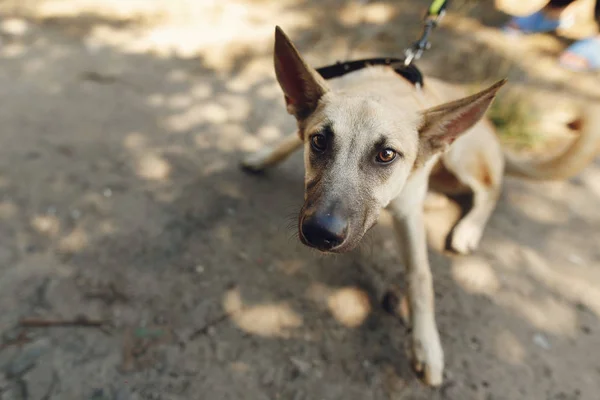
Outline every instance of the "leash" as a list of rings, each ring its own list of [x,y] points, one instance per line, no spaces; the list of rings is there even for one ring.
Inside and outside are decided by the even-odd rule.
[[[405,59],[393,58],[372,58],[337,63],[315,69],[323,78],[327,80],[339,77],[352,72],[371,66],[383,65],[393,67],[394,71],[401,76],[406,79],[418,88],[423,87],[423,76],[419,69],[413,65],[413,61],[417,60],[421,57],[423,52],[431,47],[429,39],[432,30],[437,27],[441,19],[444,15],[449,0],[433,0],[425,15],[423,32],[420,38],[410,47],[404,51]]]
[[[429,49],[432,45],[429,41],[429,37],[434,28],[438,26],[440,21],[444,17],[449,0],[433,0],[432,4],[430,5],[424,18],[424,28],[421,37],[410,47],[404,51],[405,58],[404,62],[406,66],[411,65],[414,60],[418,60],[422,55],[424,51]]]

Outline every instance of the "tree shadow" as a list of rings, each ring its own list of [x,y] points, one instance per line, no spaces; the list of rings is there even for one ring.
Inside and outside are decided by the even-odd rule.
[[[593,393],[597,376],[585,351],[594,346],[593,337],[572,328],[583,324],[593,330],[599,325],[593,304],[555,283],[569,272],[546,273],[558,256],[575,247],[590,257],[591,239],[579,245],[565,237],[575,231],[590,239],[597,231],[598,215],[585,196],[597,174],[597,167],[579,184],[570,181],[553,188],[510,181],[489,226],[481,251],[483,264],[473,267],[434,251],[430,253],[435,278],[437,315],[448,364],[446,386],[435,392],[421,385],[409,367],[406,329],[379,308],[383,289],[402,280],[391,229],[385,223],[373,233],[361,250],[340,257],[324,257],[302,247],[295,238],[295,215],[302,201],[302,160],[299,154],[262,177],[246,175],[237,166],[244,153],[293,132],[293,121],[286,114],[270,68],[271,52],[261,44],[226,55],[228,68],[212,68],[205,53],[193,58],[158,55],[120,47],[117,43],[89,41],[98,24],[120,31],[132,26],[94,16],[30,22],[28,33],[10,37],[0,56],[3,105],[0,115],[4,127],[0,161],[0,261],[0,332],[18,331],[18,319],[25,316],[72,318],[79,314],[111,320],[112,333],[64,328],[29,333],[33,339],[49,337],[53,348],[39,359],[55,371],[61,384],[47,398],[80,398],[100,389],[110,392],[132,392],[145,399],[160,394],[174,398],[226,398],[465,399],[489,396],[524,398]],[[330,44],[333,39],[365,30],[374,40],[367,51],[379,55],[393,54],[418,33],[422,2],[383,2],[390,10],[357,20],[338,0],[324,4],[291,2],[284,11],[304,16],[311,24],[290,31],[313,60],[326,64],[347,53],[347,47]],[[433,51],[423,67],[457,82],[473,82],[448,72],[460,68],[444,58],[448,52],[479,53],[483,48],[474,35],[454,34],[450,28],[438,31],[444,45]],[[128,335],[143,335],[133,328],[154,327],[173,332],[173,338],[158,344],[131,346]],[[541,332],[551,338],[552,349],[543,351],[530,346],[531,337]],[[496,286],[468,280],[482,271],[502,283]],[[555,310],[563,322],[551,325],[538,315]],[[132,357],[139,368],[123,371],[124,359]],[[575,379],[569,371],[580,359],[584,365]],[[24,374],[18,378],[34,389],[39,386]],[[501,55],[489,62],[490,74]],[[356,54],[367,53],[358,43]],[[403,28],[386,30],[384,24]],[[519,256],[520,246],[530,252]]]

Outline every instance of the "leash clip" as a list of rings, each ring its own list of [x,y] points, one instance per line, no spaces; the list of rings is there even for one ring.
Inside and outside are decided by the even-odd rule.
[[[431,47],[431,43],[429,41],[429,37],[434,28],[436,28],[443,17],[444,17],[448,0],[434,0],[427,12],[424,18],[424,26],[422,35],[413,45],[405,50],[404,54],[405,56],[404,65],[407,66],[411,65],[414,60],[418,60],[422,56],[423,52]]]

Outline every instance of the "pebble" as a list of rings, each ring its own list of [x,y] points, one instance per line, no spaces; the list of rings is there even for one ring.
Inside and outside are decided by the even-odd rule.
[[[307,362],[291,356],[290,360],[293,365],[298,369],[300,373],[305,374],[307,374],[311,369],[311,364]]]
[[[24,347],[22,351],[7,365],[5,373],[9,377],[16,377],[21,375],[33,368],[40,357],[50,349],[50,343],[49,339],[41,339]]]
[[[276,371],[275,368],[269,368],[265,373],[261,379],[261,383],[266,386],[271,385],[275,380],[275,375]]]
[[[585,325],[581,327],[582,332],[586,334],[591,334],[591,328],[588,326]]]
[[[112,190],[109,188],[107,188],[103,190],[103,195],[108,198],[112,196]]]
[[[477,352],[479,352],[481,349],[481,343],[477,337],[472,337],[470,340],[470,345],[473,350]]]
[[[575,264],[581,265],[584,262],[582,258],[579,256],[575,254],[570,254],[568,257],[569,261]]]
[[[536,333],[533,338],[533,342],[538,346],[546,350],[550,349],[551,346],[546,336],[540,333]]]
[[[73,210],[72,210],[70,214],[72,218],[76,220],[80,218],[82,214],[81,213],[79,210],[75,209]]]

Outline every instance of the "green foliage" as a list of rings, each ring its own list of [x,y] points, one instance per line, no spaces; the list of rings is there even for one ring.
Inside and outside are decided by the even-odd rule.
[[[495,126],[498,134],[503,143],[517,150],[531,150],[542,143],[543,137],[533,129],[535,118],[535,112],[521,100],[505,98],[503,99],[497,99],[490,108],[487,115]]]

